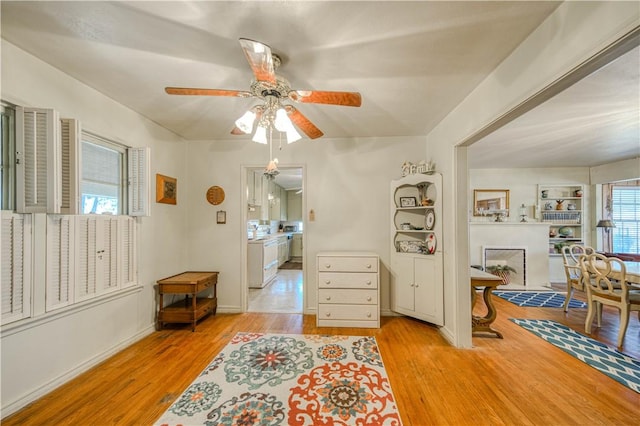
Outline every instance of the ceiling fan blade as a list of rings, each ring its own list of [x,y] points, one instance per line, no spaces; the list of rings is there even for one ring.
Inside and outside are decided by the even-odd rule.
[[[239,41],[251,68],[257,80],[276,84],[276,79],[272,55],[271,49],[268,45],[249,39],[240,38]]]
[[[294,90],[289,93],[289,98],[297,102],[326,104],[346,106],[361,107],[361,95],[357,92],[343,92],[321,91],[314,91]]]
[[[172,95],[185,95],[208,96],[223,96],[250,97],[253,95],[247,91],[216,89],[187,88],[170,87],[166,87],[165,90],[166,93]]]
[[[323,132],[318,128],[301,113],[294,107],[290,105],[286,105],[285,109],[288,115],[292,122],[304,133],[311,139],[315,139],[323,136]]]

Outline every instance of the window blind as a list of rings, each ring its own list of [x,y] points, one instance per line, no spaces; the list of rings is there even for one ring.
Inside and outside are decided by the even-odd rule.
[[[612,189],[612,198],[611,202],[612,212],[612,219],[616,227],[612,229],[612,234],[613,252],[620,253],[631,253],[640,254],[640,187],[636,186],[614,186]]]

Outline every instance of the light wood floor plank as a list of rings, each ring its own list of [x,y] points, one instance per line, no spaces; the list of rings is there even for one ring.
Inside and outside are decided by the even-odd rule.
[[[457,349],[450,346],[434,326],[405,317],[383,317],[381,329],[333,328],[315,328],[315,316],[288,314],[220,314],[204,319],[193,334],[188,326],[175,325],[147,337],[3,421],[3,426],[23,425],[151,425],[196,377],[238,331],[306,334],[370,335],[376,336],[404,425],[637,425],[640,417],[640,395],[514,324],[508,318],[529,318],[554,319],[584,333],[585,309],[573,309],[566,315],[561,309],[541,308],[521,308],[495,297],[499,315],[493,327],[504,334],[504,339],[474,337],[472,349]],[[640,359],[640,327],[637,316],[632,316],[624,351]],[[614,324],[595,329],[593,336],[613,346],[617,329]],[[609,324],[617,322],[615,312],[605,311],[605,321]]]

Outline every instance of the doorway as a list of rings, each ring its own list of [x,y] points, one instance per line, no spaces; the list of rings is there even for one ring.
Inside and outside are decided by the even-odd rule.
[[[277,175],[268,177],[264,175],[264,167],[245,167],[247,208],[245,213],[246,233],[246,259],[244,295],[244,310],[248,312],[275,313],[304,313],[304,258],[302,248],[304,229],[303,205],[304,201],[304,168],[300,166],[281,166]]]

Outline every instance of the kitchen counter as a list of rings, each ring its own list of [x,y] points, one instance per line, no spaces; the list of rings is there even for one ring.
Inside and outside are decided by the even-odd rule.
[[[248,243],[257,243],[267,241],[272,239],[276,239],[280,237],[291,237],[296,234],[302,234],[302,232],[278,232],[280,233],[273,234],[269,234],[259,238],[253,239],[248,239]]]

